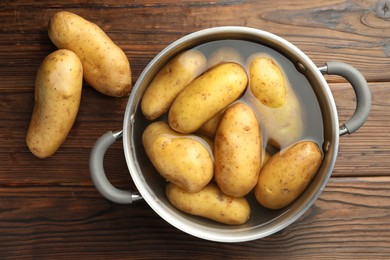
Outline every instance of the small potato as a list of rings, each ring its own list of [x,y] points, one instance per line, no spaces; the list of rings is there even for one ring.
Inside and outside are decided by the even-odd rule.
[[[262,162],[261,166],[263,167],[267,162],[270,158],[271,156],[271,155],[266,149],[263,154]]]
[[[214,144],[215,170],[214,174],[216,183],[225,194],[235,197],[241,197],[249,193],[257,183],[262,160],[262,143],[260,127],[256,117],[251,108],[243,103],[236,103],[227,109],[222,118],[216,133]]]
[[[235,48],[229,47],[221,47],[214,51],[208,58],[207,67],[209,68],[220,63],[229,62],[235,62],[241,64],[243,59],[241,55]]]
[[[142,137],[143,145],[148,156],[162,177],[186,190],[188,192],[199,192],[203,187],[209,183],[213,175],[213,166],[212,151],[208,146],[206,141],[193,135],[183,135],[171,130],[167,123],[163,122],[156,122],[149,125],[145,130]]]
[[[284,74],[282,70],[274,59],[270,57],[262,55],[256,55],[251,61],[249,65],[250,83],[250,88],[256,98],[263,104],[269,107],[274,108],[281,107],[285,103],[286,99],[286,82]]]
[[[190,50],[182,53],[177,56],[161,69],[161,70],[155,77],[144,93],[141,104],[141,108],[143,113],[147,119],[152,120],[160,116],[167,111],[177,96],[191,81],[202,73],[206,68],[206,58],[201,52],[194,50]]]
[[[217,114],[207,121],[196,131],[207,136],[213,139],[217,130],[219,123],[225,111],[223,110],[217,113]]]
[[[196,193],[190,193],[176,185],[168,182],[166,189],[166,195],[168,199],[173,206],[178,209],[189,214],[200,216],[222,223],[232,225],[237,225],[245,223],[250,218],[250,205],[244,197],[238,198],[229,196],[220,191],[218,187],[214,183],[210,183],[200,191]]]
[[[273,155],[263,167],[260,173],[259,179],[255,189],[255,195],[258,202],[265,207],[272,209],[279,209],[287,206],[299,196],[303,192],[318,170],[322,161],[322,153],[317,144],[311,141],[301,141],[288,148]]]
[[[49,22],[48,34],[54,45],[61,49],[68,49],[76,53],[82,62],[84,73],[84,78],[86,82],[100,92],[107,95],[117,97],[128,95],[132,89],[131,72],[129,62],[125,53],[106,35],[104,31],[95,24],[86,20],[78,15],[66,11],[62,11],[53,15]]]
[[[211,154],[214,148],[214,140],[211,138],[205,135],[199,134],[196,135],[196,136],[202,139],[208,144],[208,148],[210,148]]]
[[[240,65],[236,63],[223,63],[210,69],[190,83],[177,97],[170,108],[168,116],[168,121],[171,128],[180,133],[189,133],[193,132],[235,100],[242,94],[246,87],[248,80],[245,69]]]
[[[40,66],[36,75],[35,88],[35,103],[30,124],[27,133],[26,142],[31,152],[38,157],[43,158],[51,156],[55,153],[65,140],[76,118],[78,111],[81,97],[82,85],[82,76],[83,72],[82,65],[76,54],[68,50],[57,50],[46,57]]]

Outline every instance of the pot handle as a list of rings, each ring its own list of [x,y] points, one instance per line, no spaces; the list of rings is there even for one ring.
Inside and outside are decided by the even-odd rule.
[[[349,134],[353,133],[361,127],[367,119],[370,111],[371,105],[371,94],[367,82],[361,73],[356,69],[350,65],[340,62],[327,62],[325,66],[318,69],[324,74],[334,75],[338,75],[343,77],[348,80],[352,87],[355,93],[356,97],[356,108],[354,113],[345,123],[340,126],[339,133],[340,136],[348,133]]]
[[[96,188],[100,193],[104,197],[109,200],[116,203],[123,204],[130,204],[134,201],[142,199],[141,195],[137,192],[133,193],[129,191],[121,190],[114,187],[109,181],[106,176],[103,165],[103,161],[105,153],[110,146],[122,137],[122,130],[114,132],[110,131],[105,134],[98,139],[91,150],[89,162],[89,168],[92,180]]]

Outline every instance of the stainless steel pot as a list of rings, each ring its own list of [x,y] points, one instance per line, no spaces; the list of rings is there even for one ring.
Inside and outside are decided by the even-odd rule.
[[[138,79],[129,98],[124,117],[123,131],[109,132],[102,136],[96,143],[91,152],[90,159],[90,170],[92,179],[98,191],[108,200],[118,203],[131,203],[137,200],[144,199],[155,212],[168,222],[177,228],[191,235],[208,240],[223,242],[237,242],[254,240],[270,235],[284,228],[295,221],[309,209],[324,189],[333,170],[338,151],[339,141],[339,136],[356,131],[367,119],[371,104],[371,95],[365,79],[357,70],[346,64],[338,62],[330,62],[319,68],[301,51],[291,43],[271,33],[252,28],[227,26],[212,28],[196,32],[175,41],[158,54],[148,65]],[[167,61],[180,52],[208,42],[226,39],[235,39],[248,41],[270,47],[288,59],[295,65],[297,72],[303,74],[310,83],[320,106],[323,121],[324,157],[321,167],[315,178],[301,196],[286,208],[279,210],[269,210],[256,206],[252,206],[251,218],[246,224],[235,226],[229,226],[180,212],[172,207],[165,196],[165,182],[155,171],[152,165],[146,156],[142,144],[142,132],[149,122],[143,116],[139,106],[142,95],[155,75]],[[103,167],[103,157],[109,146],[123,137],[123,147],[129,171],[138,191],[134,192],[120,190],[112,186],[106,177]],[[330,74],[339,75],[345,78],[351,83],[356,95],[356,109],[352,117],[339,127],[338,115],[333,97],[328,85],[322,74]],[[256,203],[253,198],[249,198],[250,203]]]

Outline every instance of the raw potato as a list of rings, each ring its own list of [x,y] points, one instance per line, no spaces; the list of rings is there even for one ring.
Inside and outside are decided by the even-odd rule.
[[[172,131],[166,122],[156,122],[149,125],[145,130],[142,137],[143,145],[148,156],[159,173],[167,180],[179,186],[189,192],[199,192],[203,187],[209,183],[213,175],[213,165],[212,152],[207,143],[199,137],[192,135],[183,135]]]
[[[38,157],[43,158],[48,157],[55,153],[65,140],[74,122],[78,112],[81,97],[83,68],[80,61],[76,54],[68,50],[57,50],[46,57],[40,66],[37,73],[35,84],[35,103],[30,124],[27,133],[26,142],[31,152]]]
[[[236,63],[224,63],[214,67],[203,74],[190,83],[177,97],[169,110],[168,121],[171,128],[178,132],[185,133],[191,133],[198,129],[203,124],[222,110],[235,100],[242,94],[246,87],[248,79],[244,68],[240,65]]]
[[[152,120],[160,116],[167,111],[177,96],[191,81],[202,73],[206,68],[206,58],[201,52],[194,50],[189,50],[182,53],[177,56],[161,69],[161,70],[155,77],[144,93],[141,103],[141,108],[143,113],[147,119]]]
[[[255,194],[256,198],[260,204],[267,208],[274,209],[279,209],[287,206],[299,196],[303,192],[318,170],[322,161],[322,153],[317,144],[311,141],[302,141],[297,143],[285,150],[277,153],[271,157],[261,170],[258,182],[255,188]]]
[[[215,180],[221,190],[226,194],[235,197],[241,197],[249,193],[257,183],[262,160],[262,143],[260,127],[256,116],[250,107],[242,103],[236,103],[227,109],[222,118],[216,133],[214,144],[215,170]]]
[[[266,164],[269,159],[270,159],[271,155],[266,149],[263,153],[262,163],[261,165],[262,167]]]
[[[207,67],[209,68],[220,63],[227,62],[235,62],[241,64],[243,59],[241,55],[235,48],[229,47],[220,47],[208,57]]]
[[[284,74],[282,70],[274,59],[270,57],[261,55],[256,55],[251,61],[249,66],[250,82],[250,88],[252,91],[254,96],[263,104],[267,106],[272,108],[276,108],[280,107],[285,103],[286,99],[286,82]]]
[[[237,198],[226,195],[218,189],[218,187],[213,183],[208,184],[207,186],[197,193],[189,193],[176,185],[169,183],[166,188],[166,194],[168,199],[174,207],[186,213],[207,218],[222,223],[232,225],[237,225],[245,223],[249,219],[250,213],[250,206],[245,197]]]
[[[270,108],[264,105],[260,102],[253,101],[252,103],[258,112],[259,118],[261,123],[262,129],[267,135],[268,143],[274,147],[280,149],[290,146],[301,139],[304,131],[304,111],[303,111],[299,100],[291,86],[287,86],[286,100],[283,106],[276,108]]]
[[[213,153],[212,150],[213,152],[214,146],[214,140],[211,138],[205,135],[201,134],[197,134],[196,136],[202,139],[208,144],[208,148],[210,148],[211,154]]]
[[[124,52],[106,35],[104,31],[95,24],[86,20],[78,15],[65,11],[61,11],[52,16],[49,23],[48,33],[51,40],[59,49],[68,49],[76,53],[82,62],[84,73],[84,78],[86,82],[100,92],[107,95],[117,97],[128,95],[132,89],[131,72],[129,62]]]
[[[203,124],[202,125],[198,130],[197,132],[198,132],[207,136],[213,139],[217,130],[219,123],[225,111],[223,110],[219,112],[214,116]]]

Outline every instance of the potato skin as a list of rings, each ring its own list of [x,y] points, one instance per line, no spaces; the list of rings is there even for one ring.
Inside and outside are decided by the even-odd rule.
[[[235,103],[226,110],[221,120],[216,133],[214,144],[215,170],[214,174],[215,180],[219,187],[225,194],[236,197],[241,197],[249,193],[257,183],[262,160],[262,140],[260,127],[256,116],[250,107],[243,103]]]
[[[235,62],[241,64],[243,60],[242,55],[234,48],[224,46],[226,47],[221,47],[214,51],[207,59],[207,68],[209,68],[216,65],[220,63],[229,62]]]
[[[129,94],[132,88],[130,64],[124,52],[108,37],[104,31],[95,24],[86,20],[78,15],[66,11],[62,11],[55,14],[50,18],[48,31],[49,37],[54,45],[61,49],[68,49],[76,53],[82,62],[84,72],[84,78],[86,82],[100,92],[106,95],[117,97],[125,96]]]
[[[292,87],[287,85],[286,94],[286,101],[281,107],[275,108],[271,108],[264,105],[256,100],[252,103],[258,112],[263,131],[267,133],[268,143],[275,148],[282,149],[288,147],[301,139],[304,131],[304,112],[300,102]]]
[[[168,183],[166,187],[166,196],[173,206],[178,209],[189,214],[200,216],[222,223],[232,225],[237,225],[245,223],[250,218],[250,205],[244,197],[238,198],[229,196],[225,194],[212,182],[198,192],[196,193],[189,193],[175,184]]]
[[[206,58],[202,53],[196,50],[188,50],[178,55],[161,69],[161,70],[155,77],[144,93],[141,103],[141,108],[144,115],[147,119],[152,120],[160,116],[169,110],[169,108],[177,96],[191,81],[202,73],[206,68]]]
[[[183,135],[172,131],[166,122],[156,122],[149,125],[145,130],[142,137],[143,145],[148,156],[159,173],[167,180],[179,186],[189,192],[199,192],[203,187],[209,183],[213,175],[213,162],[211,149],[207,147],[207,142],[193,135]]]
[[[223,110],[219,112],[214,116],[203,124],[201,126],[197,131],[197,133],[199,133],[209,137],[210,138],[214,139],[219,123],[225,111]]]
[[[177,97],[170,108],[168,116],[168,121],[171,128],[178,132],[185,133],[191,133],[198,129],[203,124],[235,100],[242,94],[246,87],[248,79],[244,68],[240,65],[236,63],[223,63],[210,69],[190,83]]]
[[[285,103],[286,97],[286,81],[282,70],[274,59],[270,57],[261,55],[259,56],[255,56],[251,61],[249,66],[250,82],[250,88],[256,98],[263,104],[269,107],[274,108],[281,107]]]
[[[275,209],[279,209],[287,206],[299,196],[303,192],[318,170],[322,161],[322,153],[317,144],[312,141],[301,141],[288,148],[273,155],[263,167],[261,170],[258,182],[255,188],[255,195],[258,202],[266,208]]]
[[[269,159],[270,159],[271,155],[266,149],[263,153],[263,156],[261,165],[262,167],[266,164]]]
[[[78,111],[81,97],[82,85],[82,76],[83,72],[82,65],[76,54],[68,50],[57,50],[46,57],[40,66],[36,75],[35,88],[35,103],[30,123],[26,137],[26,143],[32,153],[36,156],[42,158],[48,157],[54,154],[65,140],[76,118]]]

